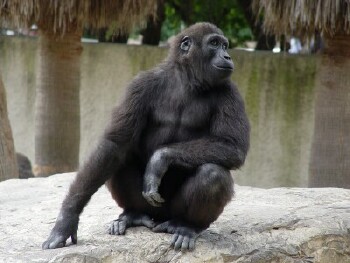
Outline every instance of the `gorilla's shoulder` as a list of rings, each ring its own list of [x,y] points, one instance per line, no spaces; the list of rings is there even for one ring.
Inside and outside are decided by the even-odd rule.
[[[169,71],[165,65],[161,64],[160,64],[155,67],[151,69],[144,71],[139,72],[136,76],[134,80],[137,81],[141,81],[139,80],[146,81],[161,81],[168,76],[168,71]]]
[[[132,81],[129,86],[129,89],[134,90],[141,90],[145,91],[148,90],[152,90],[161,84],[164,78],[164,70],[160,67],[159,66],[152,69],[140,72],[136,76]]]

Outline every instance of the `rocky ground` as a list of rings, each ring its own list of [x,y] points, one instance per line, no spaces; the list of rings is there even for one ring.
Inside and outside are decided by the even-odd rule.
[[[55,250],[42,250],[41,245],[48,235],[55,221],[59,208],[74,174],[56,174],[48,178],[12,179],[0,183],[0,262],[201,262],[322,262],[327,263],[350,262],[350,190],[334,188],[315,189],[295,188],[285,188],[263,189],[237,186],[235,197],[217,221],[207,230],[203,232],[198,240],[195,251],[183,253],[175,251],[168,246],[172,236],[166,234],[156,234],[143,227],[128,229],[126,236],[109,236],[106,231],[109,222],[115,219],[121,211],[115,204],[104,186],[93,197],[81,217],[78,234],[78,244]]]

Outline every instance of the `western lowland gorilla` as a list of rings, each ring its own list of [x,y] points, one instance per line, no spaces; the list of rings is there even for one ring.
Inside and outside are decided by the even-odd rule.
[[[95,149],[87,161],[79,170],[62,205],[58,218],[47,240],[43,244],[43,249],[64,247],[69,237],[76,244],[79,216],[94,193],[105,183],[119,206],[125,209],[119,218],[111,223],[108,234],[123,235],[128,227],[145,226],[156,232],[174,233],[171,243],[175,249],[192,250],[198,234],[216,220],[232,197],[234,192],[232,179],[229,170],[239,168],[244,163],[249,146],[250,127],[245,111],[243,101],[236,87],[230,80],[234,65],[227,51],[228,43],[221,30],[209,23],[197,23],[178,34],[172,44],[168,58],[161,64],[155,68],[139,74],[128,87],[125,99],[113,112],[111,120]]]

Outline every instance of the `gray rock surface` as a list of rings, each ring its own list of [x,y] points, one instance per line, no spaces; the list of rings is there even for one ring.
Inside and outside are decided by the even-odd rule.
[[[350,190],[333,188],[321,189],[287,188],[264,189],[236,186],[236,196],[216,222],[207,230],[202,233],[193,252],[177,252],[169,248],[170,235],[154,233],[143,227],[129,229],[125,236],[109,236],[106,231],[109,222],[115,219],[121,211],[115,204],[104,186],[93,197],[81,217],[78,234],[78,244],[55,250],[42,250],[41,245],[48,235],[54,223],[61,203],[74,176],[74,173],[57,175],[47,178],[32,178],[25,180],[12,179],[0,183],[0,262],[180,262],[323,262],[327,263],[350,262]]]

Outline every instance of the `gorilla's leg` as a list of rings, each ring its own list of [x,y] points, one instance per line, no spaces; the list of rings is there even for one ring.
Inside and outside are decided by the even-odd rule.
[[[111,222],[108,232],[113,235],[124,235],[127,228],[135,226],[144,226],[152,229],[156,224],[152,218],[162,213],[164,209],[153,207],[143,198],[142,193],[143,177],[144,169],[141,168],[142,166],[135,163],[129,163],[107,182],[106,184],[111,193],[113,198],[124,211],[117,219]]]
[[[171,209],[173,220],[165,222],[155,227],[153,231],[160,232],[174,233],[172,244],[175,249],[192,250],[194,247],[195,240],[200,232],[209,227],[210,224],[217,219],[222,212],[225,206],[231,199],[233,195],[233,180],[229,171],[222,167],[214,164],[205,164],[198,168],[195,175],[189,178],[183,185],[177,195],[173,198]]]

